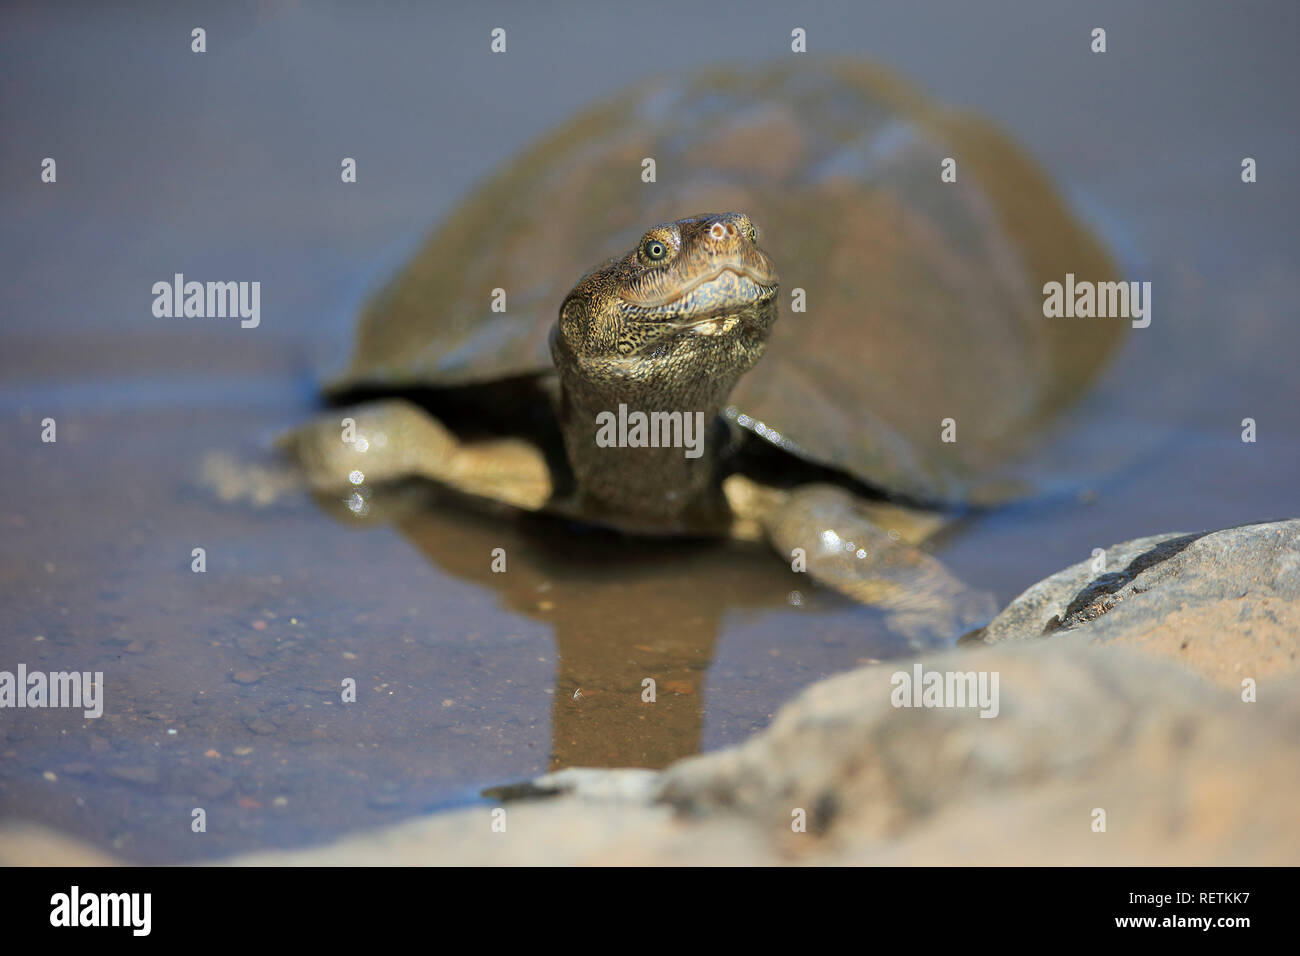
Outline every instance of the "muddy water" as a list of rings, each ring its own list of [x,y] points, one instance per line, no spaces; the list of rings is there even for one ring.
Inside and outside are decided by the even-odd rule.
[[[486,64],[480,19],[392,23],[360,13],[260,6],[209,21],[209,54],[188,53],[189,21],[6,9],[1,55],[14,82],[3,85],[3,325],[0,329],[0,669],[103,671],[104,717],[67,710],[0,710],[0,815],[48,824],[140,861],[178,861],[315,841],[478,798],[479,789],[572,764],[653,766],[745,738],[803,685],[857,663],[912,653],[874,614],[809,586],[759,547],[630,541],[552,521],[478,512],[423,488],[398,498],[388,519],[364,521],[283,481],[269,439],[314,412],[313,381],[344,352],[356,306],[478,175],[605,88],[718,57],[780,56],[786,32],[759,18],[686,38],[655,34],[682,17],[648,18],[634,28],[660,54],[615,52],[589,40],[629,28],[596,8],[573,24],[505,10],[512,53]],[[1295,303],[1297,142],[1292,117],[1294,12],[1261,4],[1250,23],[1212,6],[1102,7],[1114,49],[1103,65],[1074,48],[1079,30],[1017,3],[994,15],[950,11],[945,23],[902,5],[867,14],[829,5],[806,25],[812,37],[892,63],[940,97],[993,114],[1039,155],[1139,278],[1153,281],[1156,313],[1094,389],[1023,466],[1044,493],[956,526],[935,549],[954,574],[1006,601],[1035,580],[1116,540],[1300,514],[1300,322]],[[263,324],[152,318],[150,286],[180,271],[200,278],[261,280]],[[338,157],[359,156],[359,184],[339,189]],[[1262,182],[1245,187],[1237,176],[1241,155],[1258,156]],[[646,674],[657,677],[660,699],[649,712],[635,691]],[[39,159],[58,158],[58,185],[37,182]],[[251,470],[275,495],[237,494]],[[507,574],[492,574],[488,556],[499,546],[510,556]],[[357,704],[338,703],[343,679],[356,679]],[[1242,418],[1257,419],[1259,441],[1240,441]],[[58,442],[40,442],[42,419],[56,419]],[[207,811],[206,833],[191,832],[194,808]],[[193,548],[205,549],[206,572],[191,571]]]
[[[31,670],[102,670],[106,692],[103,717],[85,721],[79,711],[5,710],[1,748],[5,808],[80,833],[141,860],[179,859],[328,837],[342,830],[474,799],[479,788],[570,765],[654,765],[747,736],[801,685],[871,657],[906,651],[871,615],[809,588],[763,550],[729,545],[643,544],[542,520],[478,514],[416,489],[395,521],[359,521],[345,509],[286,487],[272,504],[219,500],[229,463],[274,463],[247,433],[287,423],[294,392],[269,389],[266,404],[217,408],[193,394],[183,408],[92,408],[46,400],[40,411],[59,422],[59,442],[49,447],[24,438],[40,426],[33,412],[19,411],[5,427],[8,502],[4,517],[5,653]],[[198,805],[208,811],[208,830],[201,842],[189,832],[190,811]],[[639,701],[645,674],[659,681],[659,702],[651,709]],[[509,554],[507,574],[490,572],[490,552],[501,546]],[[340,681],[357,681],[358,704],[339,705]],[[205,549],[206,572],[192,572],[194,547]]]

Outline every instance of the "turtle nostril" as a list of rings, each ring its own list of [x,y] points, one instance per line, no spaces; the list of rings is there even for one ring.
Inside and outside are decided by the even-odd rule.
[[[729,222],[726,225],[726,231],[730,236],[734,237],[738,234],[734,224]]]
[[[728,230],[722,223],[714,223],[710,230],[711,237],[716,240],[720,240],[724,238]]]

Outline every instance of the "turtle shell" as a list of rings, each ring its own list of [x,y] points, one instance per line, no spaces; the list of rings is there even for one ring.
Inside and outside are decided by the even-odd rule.
[[[1044,318],[1042,287],[1048,281],[1118,279],[1104,249],[1069,212],[1045,176],[1009,139],[981,118],[941,108],[878,68],[853,61],[790,65],[704,71],[647,82],[577,115],[490,177],[456,208],[412,260],[364,310],[351,366],[332,388],[466,385],[552,370],[546,339],[562,299],[585,270],[633,246],[649,225],[711,210],[749,213],[781,276],[781,312],[764,357],[734,390],[728,416],[781,448],[917,499],[953,501],[978,497],[977,488],[1096,374],[1128,325],[1121,320]],[[492,311],[493,289],[506,290],[506,312]],[[955,159],[956,182],[942,181],[941,165]],[[954,420],[957,441],[944,441],[945,418]],[[654,182],[643,181],[647,158],[654,161]]]

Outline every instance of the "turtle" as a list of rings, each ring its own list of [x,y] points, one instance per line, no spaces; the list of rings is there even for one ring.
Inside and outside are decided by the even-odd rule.
[[[1115,270],[1105,248],[1066,206],[1038,165],[986,119],[941,107],[879,67],[853,60],[824,62],[714,68],[658,77],[577,114],[485,180],[445,218],[406,266],[363,307],[350,363],[323,388],[337,410],[292,432],[284,441],[318,493],[348,493],[357,512],[377,490],[404,479],[431,480],[474,499],[641,535],[716,536],[768,541],[790,566],[859,601],[883,607],[903,634],[960,637],[996,611],[990,596],[964,587],[922,545],[961,514],[1019,493],[1005,466],[1096,376],[1119,342],[1123,324],[1045,319],[1040,289],[1066,273],[1100,281]]]

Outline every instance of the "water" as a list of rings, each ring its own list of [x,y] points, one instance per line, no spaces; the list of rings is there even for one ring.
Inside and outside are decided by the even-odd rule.
[[[0,328],[0,601],[0,668],[104,670],[105,717],[88,721],[72,710],[0,710],[0,814],[46,823],[143,862],[195,860],[258,847],[298,845],[476,799],[479,789],[571,764],[652,766],[743,740],[807,683],[856,664],[908,653],[874,613],[807,586],[795,606],[791,573],[761,548],[732,544],[634,543],[539,518],[521,521],[427,500],[393,524],[363,524],[289,486],[270,504],[220,500],[203,478],[229,461],[270,465],[270,437],[313,414],[315,380],[345,354],[356,307],[479,176],[576,109],[638,78],[717,60],[783,57],[791,25],[806,27],[813,51],[853,52],[891,64],[940,99],[991,115],[1036,154],[1125,261],[1130,276],[1154,283],[1155,317],[1025,465],[1046,494],[966,522],[942,539],[937,553],[956,576],[1006,601],[1035,580],[1116,541],[1164,531],[1196,530],[1300,513],[1300,323],[1295,303],[1297,142],[1294,120],[1296,10],[1287,4],[1092,4],[1085,16],[1026,1],[973,10],[964,4],[820,4],[813,10],[667,3],[629,14],[580,3],[565,15],[504,6],[474,13],[246,3],[194,17],[160,4],[131,17],[102,10],[8,6],[2,15],[3,324]],[[149,287],[175,273],[261,280],[264,322],[154,319]],[[487,58],[487,30],[498,22],[509,30],[509,55]],[[653,721],[637,696],[644,673],[660,679]],[[1087,54],[1088,29],[1107,26],[1111,53]],[[338,187],[340,157],[359,158],[358,185]],[[1237,175],[1242,155],[1259,159],[1260,183],[1243,185]],[[486,556],[497,546],[511,555],[508,575],[491,574]],[[207,27],[209,53],[188,53],[189,29]],[[37,181],[41,157],[58,159],[58,185]],[[357,680],[358,704],[339,705],[340,681]],[[58,443],[38,441],[44,417],[58,420]],[[1259,442],[1240,442],[1242,418],[1257,419]],[[206,549],[207,573],[190,572],[192,548]],[[207,833],[190,831],[194,807],[207,811]]]

